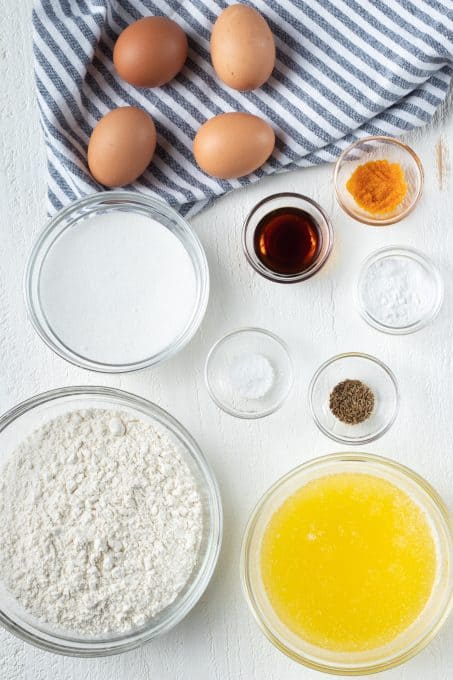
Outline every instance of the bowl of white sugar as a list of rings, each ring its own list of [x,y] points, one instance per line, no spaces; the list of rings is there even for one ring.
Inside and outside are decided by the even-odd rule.
[[[170,630],[186,616],[204,592],[215,568],[222,536],[222,515],[220,498],[214,475],[194,439],[172,416],[145,399],[107,387],[74,387],[47,392],[24,402],[0,417],[0,624],[26,641],[53,652],[77,656],[103,656],[127,651]]]
[[[98,193],[78,200],[62,210],[51,220],[36,240],[29,258],[25,275],[25,296],[29,316],[35,329],[47,345],[67,361],[86,369],[111,373],[135,371],[160,363],[175,354],[191,340],[203,319],[209,297],[209,273],[206,257],[200,241],[184,218],[166,204],[152,197],[124,191]]]

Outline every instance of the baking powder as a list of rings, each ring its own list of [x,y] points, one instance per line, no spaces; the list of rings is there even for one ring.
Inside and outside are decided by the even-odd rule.
[[[416,323],[427,314],[433,305],[435,293],[431,275],[422,264],[413,259],[398,255],[394,255],[379,260],[371,264],[366,273],[361,290],[362,302],[369,315],[378,322],[391,327],[402,328]]]

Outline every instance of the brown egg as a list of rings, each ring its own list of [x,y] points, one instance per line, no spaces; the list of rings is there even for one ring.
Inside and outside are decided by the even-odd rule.
[[[218,76],[225,84],[234,89],[242,91],[252,90],[259,87],[269,79],[275,64],[275,45],[272,33],[266,21],[258,11],[251,7],[239,3],[228,7],[219,16],[213,27],[210,44],[212,64]]]
[[[187,37],[182,29],[177,23],[166,17],[157,16],[143,18],[130,25],[120,35],[114,47],[113,59],[116,70],[122,79],[138,87],[158,87],[172,80],[182,68],[187,57],[188,47]]]
[[[204,172],[217,178],[226,179],[236,178],[249,174],[264,164],[272,153],[275,143],[275,135],[271,126],[261,118],[251,114],[239,112],[231,112],[218,115],[205,122],[198,131],[194,140],[193,150],[196,162]]]
[[[156,144],[156,130],[152,118],[144,111],[135,107],[122,107],[114,110],[105,115],[97,124],[92,133],[88,147],[88,165],[91,173],[96,181],[108,187],[119,187],[135,181],[145,170],[150,163],[154,153]]]

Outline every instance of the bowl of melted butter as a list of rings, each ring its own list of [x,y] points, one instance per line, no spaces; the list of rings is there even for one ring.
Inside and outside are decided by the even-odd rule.
[[[274,484],[257,505],[246,529],[241,560],[242,581],[249,606],[263,631],[280,650],[301,663],[321,671],[347,675],[372,673],[390,668],[408,659],[422,649],[437,633],[449,613],[452,603],[453,570],[452,563],[453,538],[448,513],[441,499],[429,484],[411,470],[387,459],[369,454],[342,454],[320,457],[295,469]]]

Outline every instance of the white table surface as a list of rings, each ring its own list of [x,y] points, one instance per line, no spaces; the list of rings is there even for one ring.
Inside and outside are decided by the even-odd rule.
[[[210,265],[212,290],[205,321],[192,343],[167,365],[131,375],[105,376],[79,370],[53,354],[36,335],[26,317],[22,294],[22,273],[32,241],[45,223],[45,156],[34,96],[30,15],[33,0],[0,0],[0,407],[2,411],[43,390],[77,384],[103,384],[125,389],[154,401],[172,413],[193,433],[213,466],[221,487],[225,516],[225,535],[218,567],[205,595],[184,622],[169,634],[137,650],[121,656],[91,660],[70,659],[43,652],[0,630],[0,680],[13,680],[288,680],[320,678],[319,674],[299,666],[275,650],[256,627],[242,598],[238,573],[238,558],[242,533],[249,513],[264,490],[285,471],[314,456],[345,449],[324,437],[312,422],[307,403],[307,384],[318,364],[341,351],[362,351],[377,355],[395,371],[401,390],[401,410],[396,422],[384,437],[364,450],[383,454],[413,467],[436,487],[453,510],[453,428],[452,405],[453,365],[453,178],[449,168],[453,160],[453,120],[446,106],[431,128],[409,135],[408,140],[420,155],[426,172],[425,194],[415,213],[401,224],[388,228],[368,228],[344,216],[334,201],[332,190],[332,166],[300,171],[270,179],[219,201],[217,205],[192,221],[205,248]],[[242,255],[240,233],[245,214],[258,199],[279,190],[299,191],[319,201],[332,217],[335,233],[335,248],[327,266],[318,276],[301,285],[283,286],[268,282],[253,272]],[[239,421],[219,411],[207,394],[203,379],[203,364],[210,346],[223,332],[245,325],[257,325],[271,330],[287,340],[295,362],[296,380],[292,394],[279,413],[260,421]],[[394,243],[415,246],[430,255],[439,266],[445,282],[445,301],[439,317],[431,326],[411,336],[393,337],[378,333],[363,322],[352,304],[352,292],[359,264],[372,249]],[[381,675],[384,680],[450,680],[453,676],[453,615],[437,639],[411,662]]]

